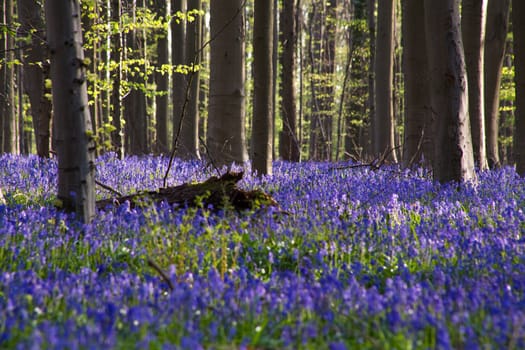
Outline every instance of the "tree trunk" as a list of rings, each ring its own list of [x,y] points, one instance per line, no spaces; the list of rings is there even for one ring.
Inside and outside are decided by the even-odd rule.
[[[393,103],[392,89],[393,81],[394,45],[394,0],[378,0],[377,43],[376,47],[374,68],[375,70],[375,101],[376,109],[373,138],[374,150],[374,155],[389,153],[388,160],[396,162],[395,152],[390,152],[395,148],[394,137],[394,126]]]
[[[2,123],[3,138],[2,151],[6,153],[17,153],[17,125],[16,121],[15,96],[15,41],[14,0],[6,0],[2,5],[4,10],[3,17],[3,23],[7,24],[8,31],[1,34],[6,36],[2,50],[4,51],[6,64],[1,64],[0,72],[3,81],[1,86],[2,104],[0,112],[3,118]]]
[[[273,0],[260,0],[255,2],[254,19],[253,47],[254,53],[254,93],[252,139],[252,166],[254,171],[261,175],[272,174],[273,128],[272,102],[273,78]]]
[[[432,109],[435,114],[435,149],[433,170],[435,180],[442,182],[475,180],[474,164],[468,112],[468,100],[465,63],[460,28],[459,0],[425,0],[425,10],[426,36],[433,39],[427,41],[427,47],[431,88]]]
[[[122,54],[123,40],[120,28],[121,28],[121,17],[122,11],[121,0],[111,0],[111,21],[118,29],[111,32],[111,46],[110,59],[113,63],[115,67],[111,74],[112,89],[110,99],[112,124],[114,128],[111,134],[113,148],[117,154],[118,158],[122,158],[124,154],[123,144],[122,119],[121,97],[120,93],[122,76]]]
[[[325,3],[320,3],[313,6],[311,11],[309,23],[310,29],[309,51],[310,61],[310,79],[311,97],[310,136],[310,158],[316,160],[330,160],[332,155],[332,139],[334,74],[335,70],[335,54],[336,14],[337,0],[332,0]]]
[[[130,90],[124,100],[125,107],[124,112],[126,123],[126,150],[128,154],[135,155],[143,155],[148,153],[147,136],[147,130],[146,97],[143,90],[146,83],[145,70],[142,63],[135,63],[130,65],[128,73],[128,79],[131,83]],[[144,42],[145,38],[140,38],[139,29],[134,29],[128,34],[127,43],[127,48],[131,50],[132,59],[139,60],[145,58],[144,46],[140,47],[140,42]],[[136,5],[133,1],[131,9],[133,23],[137,23],[136,14]]]
[[[370,58],[368,74],[368,95],[369,117],[370,124],[369,131],[370,136],[374,135],[376,116],[375,93],[375,87],[376,83],[375,76],[375,62],[376,40],[376,19],[375,15],[376,11],[376,0],[367,0],[368,21],[367,22],[369,34],[370,35],[369,40]],[[373,155],[374,151],[374,147],[372,139],[374,137],[368,137],[364,148],[367,150],[368,155]]]
[[[182,131],[180,138],[178,155],[183,158],[188,159],[196,159],[200,158],[199,149],[199,96],[200,76],[198,67],[200,63],[201,33],[201,29],[202,15],[196,15],[194,20],[186,23],[185,52],[185,61],[187,66],[195,68],[187,75],[184,88],[187,100],[186,110],[184,118]],[[188,0],[187,6],[189,11],[194,10],[201,10],[201,0]],[[185,90],[188,89],[187,96]]]
[[[346,158],[357,159],[362,159],[364,153],[368,153],[367,145],[362,143],[362,135],[367,133],[367,125],[369,124],[368,109],[368,70],[370,66],[369,57],[367,50],[367,28],[363,25],[367,20],[367,6],[366,1],[354,2],[352,23],[348,28],[348,44],[349,50],[347,62],[348,77],[344,77],[349,81],[343,85],[349,84],[348,90],[344,94],[350,98],[345,98],[346,120],[344,121],[345,127],[345,134],[344,147]]]
[[[167,32],[162,29],[157,34],[157,70],[155,75],[156,85],[156,90],[157,94],[155,99],[156,109],[155,117],[156,121],[156,152],[163,154],[167,154],[169,151],[168,136],[168,126],[167,122],[168,116],[168,87],[169,77],[166,71],[162,71],[162,67],[169,63],[168,57],[169,53]],[[166,2],[163,0],[156,0],[155,5],[155,10],[158,18],[164,19],[167,15]]]
[[[487,10],[487,0],[462,0],[462,15],[461,20],[467,76],[468,80],[468,105],[475,164],[481,169],[486,169],[488,166],[486,156],[485,129],[484,90],[483,70],[484,64],[484,52],[485,34]]]
[[[319,9],[320,5],[317,3],[313,3],[308,14],[308,26],[307,30],[309,33],[307,42],[308,48],[309,77],[310,93],[310,98],[308,101],[310,105],[310,113],[305,117],[310,121],[309,144],[309,160],[319,160],[322,158],[320,154],[321,153],[320,146],[321,148],[323,130],[320,119],[320,109],[319,100],[317,96],[321,78],[320,65],[320,58],[322,35],[322,9]]]
[[[48,42],[51,59],[51,71],[54,113],[54,126],[58,160],[58,199],[61,200],[65,209],[75,211],[80,219],[87,223],[95,216],[95,193],[94,189],[95,165],[95,147],[89,112],[86,82],[86,72],[83,53],[79,3],[75,0],[65,0],[61,1],[45,1],[45,8]]]
[[[516,91],[515,98],[515,129],[513,141],[514,153],[516,164],[516,170],[521,176],[525,176],[525,21],[522,20],[525,18],[525,3],[522,1],[512,1],[512,21],[514,49],[515,86]]]
[[[20,24],[19,33],[31,43],[23,48],[23,85],[25,93],[28,95],[31,108],[31,112],[36,143],[37,153],[40,157],[49,158],[50,144],[50,134],[51,102],[46,96],[45,79],[48,78],[49,68],[46,58],[45,33],[42,10],[42,6],[35,0],[18,0],[18,13]]]
[[[335,73],[336,61],[336,55],[335,46],[337,31],[337,0],[328,0],[326,4],[325,25],[325,30],[323,40],[321,73],[324,77],[325,82],[321,89],[321,99],[320,103],[321,113],[321,124],[324,131],[323,141],[321,149],[322,159],[328,161],[332,160],[333,139],[332,132],[333,134],[334,96]]]
[[[245,104],[244,37],[243,0],[232,0],[227,2],[211,1],[211,13],[210,18],[211,26],[210,71],[210,93],[208,111],[208,118],[207,145],[210,157],[217,165],[234,163],[243,163],[248,159],[245,143]]]
[[[424,3],[420,0],[403,0],[402,34],[404,39],[403,58],[405,97],[404,147],[403,152],[403,161],[405,168],[415,164],[420,164],[423,160],[427,165],[432,163],[432,116],[430,107],[429,82],[425,31],[420,29],[425,27],[424,17],[420,14],[424,13]]]
[[[486,148],[488,164],[490,168],[500,167],[499,146],[498,148],[499,120],[500,83],[508,29],[510,8],[510,0],[488,0],[487,19],[485,41],[484,60],[485,108],[486,144]]]
[[[283,125],[282,136],[280,142],[282,152],[280,152],[283,160],[292,161],[296,162],[300,160],[300,154],[297,131],[296,93],[294,81],[295,67],[295,53],[297,38],[295,27],[295,5],[293,1],[284,1],[280,15],[280,40],[282,48],[282,52],[280,56],[281,72],[280,94],[281,96],[281,113]],[[276,66],[273,70],[276,71]]]
[[[234,208],[239,211],[259,209],[263,206],[267,207],[272,206],[280,209],[279,204],[269,195],[261,190],[246,191],[238,188],[236,184],[242,179],[243,173],[234,173],[228,172],[218,177],[212,177],[203,182],[197,183],[185,183],[178,186],[158,189],[160,191],[141,192],[129,195],[97,201],[96,205],[98,209],[103,210],[112,206],[118,206],[126,202],[132,207],[149,205],[153,202],[157,203],[164,202],[179,208],[193,207],[211,209],[217,211],[226,207],[230,208]],[[3,197],[0,190],[0,204]]]
[[[182,123],[186,117],[182,115],[183,113],[183,108],[186,98],[186,77],[181,71],[176,69],[172,77],[173,133],[173,140],[172,145],[176,148],[177,156],[184,158],[184,147],[179,146],[182,142],[183,135],[186,131]],[[185,33],[185,22],[176,15],[186,10],[186,0],[172,0],[171,5],[171,9],[173,17],[171,24],[172,39],[171,44],[172,65],[176,67],[181,66],[185,64],[185,50],[186,46],[185,42],[186,38]]]

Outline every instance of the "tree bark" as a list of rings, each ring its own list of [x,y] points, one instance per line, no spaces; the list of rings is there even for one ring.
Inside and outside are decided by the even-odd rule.
[[[293,1],[284,1],[280,16],[280,40],[282,48],[282,52],[280,56],[281,72],[280,94],[281,96],[281,112],[283,123],[282,137],[280,141],[281,149],[280,153],[283,160],[292,161],[296,162],[300,160],[300,152],[298,140],[297,129],[296,94],[294,81],[295,67],[295,50],[297,41],[297,37],[295,29],[295,5]]]
[[[367,6],[366,1],[358,1],[353,4],[351,25],[348,28],[348,43],[349,51],[346,64],[345,75],[343,85],[343,92],[345,97],[350,96],[341,102],[345,104],[346,114],[344,123],[345,130],[344,145],[344,149],[347,159],[362,159],[363,153],[368,151],[366,144],[362,144],[363,135],[368,133],[366,129],[369,122],[368,113],[368,70],[370,66],[367,50],[367,29],[364,24],[367,20]],[[347,90],[344,86],[348,86]]]
[[[144,64],[137,62],[130,65],[128,73],[128,80],[131,82],[130,91],[124,99],[124,114],[126,122],[126,152],[131,155],[144,155],[148,153],[147,133],[148,127],[146,109],[146,97],[144,91],[146,81]],[[139,30],[135,28],[128,33],[127,42],[127,48],[131,49],[132,59],[140,60],[145,58],[144,45],[141,47],[140,42],[144,43],[145,37],[139,40],[140,35]],[[136,13],[136,3],[133,1],[131,9],[133,23],[137,24]]]
[[[484,57],[485,62],[484,69],[485,103],[486,148],[488,164],[490,168],[496,168],[500,166],[499,147],[498,141],[499,127],[500,86],[503,62],[505,51],[510,11],[510,0],[488,0],[487,18]]]
[[[210,93],[208,110],[207,143],[209,155],[217,165],[235,163],[244,163],[248,159],[245,143],[245,105],[244,37],[243,0],[232,0],[227,2],[211,1],[211,13],[210,18],[211,24],[210,73]]]
[[[3,140],[2,145],[2,152],[7,153],[17,153],[17,131],[15,100],[15,66],[14,62],[15,56],[15,39],[14,0],[6,0],[2,5],[4,11],[2,21],[7,25],[8,31],[4,33],[5,39],[3,49],[6,64],[2,64],[0,71],[2,78],[1,94],[2,96],[2,105],[0,109],[0,113],[2,116],[2,134]]]
[[[309,51],[311,72],[310,77],[312,111],[310,118],[310,159],[331,161],[332,153],[332,139],[334,74],[335,70],[335,54],[336,16],[337,0],[331,0],[324,3],[319,3],[313,6],[311,11],[309,23],[310,29]]]
[[[252,136],[252,167],[254,171],[261,176],[263,175],[272,174],[273,128],[272,101],[273,79],[273,0],[260,0],[255,2],[254,19],[254,35],[253,39],[254,61],[254,102]]]
[[[95,147],[88,105],[85,68],[80,17],[80,7],[77,0],[45,1],[45,10],[48,42],[51,60],[51,71],[54,113],[54,131],[58,161],[58,199],[62,201],[65,210],[74,210],[80,219],[87,223],[95,216],[95,193],[94,189],[95,165]]]
[[[404,147],[403,152],[403,163],[405,167],[424,162],[430,165],[433,157],[432,136],[432,117],[430,105],[428,66],[425,31],[421,29],[425,26],[424,17],[420,14],[424,13],[424,3],[420,0],[403,0],[402,34],[404,39],[403,58],[405,97]]]
[[[515,97],[515,127],[513,141],[514,155],[516,163],[516,170],[521,176],[525,176],[525,21],[522,20],[525,18],[525,3],[522,1],[512,1],[512,20],[514,51],[515,85],[516,92]]]
[[[236,185],[243,177],[243,173],[231,173],[227,172],[220,177],[211,177],[204,182],[192,184],[186,183],[178,186],[158,189],[160,191],[141,192],[129,195],[97,201],[97,208],[102,210],[112,206],[117,206],[129,202],[130,207],[145,205],[149,205],[152,201],[158,203],[165,202],[171,205],[198,207],[202,207],[206,209],[219,210],[225,208],[233,208],[238,211],[253,209],[258,209],[262,206],[273,206],[279,208],[278,204],[271,196],[260,190],[246,191],[238,188]]]
[[[49,77],[49,65],[46,59],[45,36],[45,30],[43,18],[42,7],[36,0],[18,0],[18,13],[20,24],[19,33],[27,40],[29,44],[23,48],[23,85],[25,92],[28,96],[31,107],[31,112],[36,143],[37,154],[41,157],[45,158],[49,157],[50,145],[50,136],[51,102],[46,96],[45,79]]]
[[[124,157],[122,119],[121,96],[120,92],[122,76],[122,56],[123,38],[120,30],[121,26],[121,19],[122,9],[121,0],[111,0],[111,21],[117,28],[117,30],[112,31],[110,39],[111,41],[110,61],[114,63],[115,67],[111,74],[112,89],[110,99],[110,107],[112,123],[114,129],[111,134],[112,144],[118,158]]]
[[[376,155],[389,153],[388,160],[396,162],[395,152],[388,152],[395,148],[394,137],[394,126],[393,103],[392,89],[393,81],[394,47],[394,20],[395,16],[394,7],[394,0],[378,0],[377,41],[374,66],[375,72],[375,103],[376,109],[373,138],[374,148],[374,154]]]
[[[486,169],[488,166],[486,156],[485,127],[484,90],[483,70],[484,64],[484,50],[487,7],[487,0],[462,0],[462,15],[461,20],[468,85],[468,104],[475,164],[481,169]]]
[[[375,87],[376,83],[375,76],[375,62],[376,40],[376,0],[367,0],[367,22],[369,34],[369,40],[370,58],[368,74],[368,92],[369,120],[370,124],[369,131],[370,136],[374,135],[376,116],[375,93]],[[369,137],[365,146],[368,155],[374,155],[374,150],[373,137]]]
[[[156,152],[163,154],[169,153],[168,134],[168,126],[167,122],[168,116],[168,87],[169,77],[167,73],[161,70],[163,66],[169,64],[168,56],[169,54],[167,33],[162,28],[157,35],[157,70],[155,76],[157,94],[155,99],[156,111],[155,115],[156,125]],[[164,19],[167,15],[166,2],[163,0],[156,0],[155,5],[155,10],[158,17]]]
[[[474,164],[468,112],[468,100],[465,63],[460,28],[459,0],[425,0],[425,24],[426,36],[433,39],[427,41],[427,47],[431,88],[432,109],[436,119],[435,138],[435,149],[433,170],[435,180],[442,182],[457,181],[466,181],[475,179]]]
[[[196,159],[200,158],[199,149],[199,97],[200,75],[198,66],[200,65],[201,31],[202,16],[200,14],[195,16],[194,20],[190,22],[186,22],[185,49],[185,61],[187,66],[195,68],[186,76],[184,89],[187,100],[186,110],[184,118],[178,155],[185,159]],[[196,10],[201,10],[201,0],[188,0],[187,6],[189,11]],[[189,91],[186,96],[186,89]]]
[[[176,154],[178,157],[185,158],[184,147],[180,147],[184,133],[187,132],[182,124],[186,116],[182,115],[186,97],[185,93],[187,84],[185,75],[181,71],[176,69],[172,77],[173,133],[173,140],[172,144],[176,149]],[[171,28],[172,36],[171,45],[172,65],[176,67],[181,66],[185,64],[185,51],[186,47],[185,22],[176,15],[186,10],[186,0],[172,0],[171,5],[172,17]]]

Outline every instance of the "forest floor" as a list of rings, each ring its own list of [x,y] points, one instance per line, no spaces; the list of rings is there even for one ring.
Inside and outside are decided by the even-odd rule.
[[[125,201],[119,206],[99,210],[93,224],[81,225],[73,216],[59,211],[53,206],[56,190],[56,161],[6,155],[0,157],[0,184],[6,203],[0,205],[0,348],[33,348],[268,349],[286,348],[329,349],[525,348],[525,181],[510,168],[479,173],[479,182],[475,185],[442,185],[434,183],[426,170],[401,170],[395,166],[344,168],[344,164],[274,162],[274,176],[258,178],[246,172],[237,185],[245,191],[260,190],[272,196],[281,208],[260,206],[247,210],[211,210],[205,204],[192,207],[164,203],[136,206]],[[131,157],[121,161],[110,154],[97,159],[97,180],[125,194],[143,191],[159,191],[168,160],[161,157]],[[202,182],[214,174],[201,162],[176,162],[167,183],[171,187]],[[99,186],[96,198],[103,199],[112,195]]]

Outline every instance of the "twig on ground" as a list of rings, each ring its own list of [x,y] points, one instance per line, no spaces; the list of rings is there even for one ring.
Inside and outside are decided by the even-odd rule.
[[[155,270],[167,284],[170,290],[171,291],[175,290],[174,289],[173,283],[171,281],[161,268],[152,260],[148,258],[147,261],[148,266],[149,266]]]

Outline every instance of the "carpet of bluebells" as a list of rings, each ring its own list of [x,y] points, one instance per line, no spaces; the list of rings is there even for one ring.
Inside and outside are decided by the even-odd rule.
[[[279,202],[282,208],[264,208],[242,213],[228,209],[217,212],[202,208],[175,208],[165,204],[146,204],[135,209],[126,204],[99,212],[93,224],[82,225],[71,215],[55,210],[56,161],[8,155],[0,156],[0,184],[7,203],[0,206],[0,349],[82,348],[199,349],[275,349],[279,348],[334,349],[525,349],[525,181],[510,168],[479,173],[477,184],[441,185],[433,182],[427,171],[385,167],[375,171],[367,167],[349,167],[344,164],[275,162],[273,176],[260,179],[247,174],[239,186],[246,189],[263,188]],[[169,159],[156,157],[118,159],[112,154],[97,159],[97,180],[124,193],[160,188]],[[176,162],[169,175],[168,186],[203,180],[215,173],[202,162]],[[112,195],[102,188],[97,188],[97,199]]]

